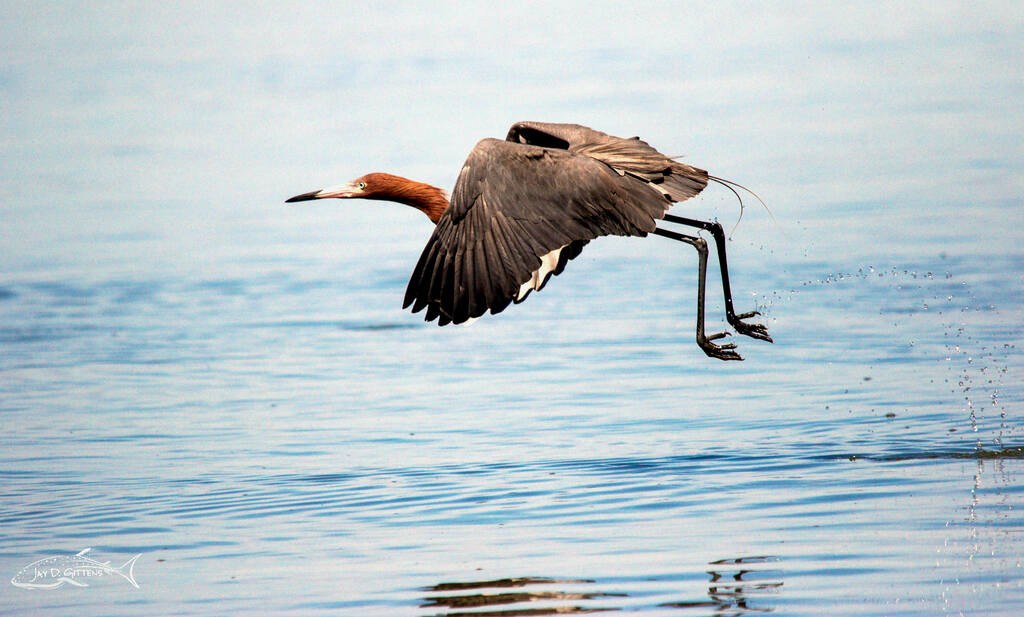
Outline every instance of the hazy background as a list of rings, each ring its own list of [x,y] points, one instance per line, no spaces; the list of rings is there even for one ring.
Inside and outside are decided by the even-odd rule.
[[[120,579],[39,592],[0,583],[0,605],[31,614],[441,614],[490,610],[615,608],[647,614],[985,614],[1016,614],[1021,604],[1021,454],[1024,138],[1024,11],[1014,3],[560,3],[452,4],[354,3],[131,3],[93,6],[5,2],[0,37],[0,574],[9,578],[33,560],[89,548],[118,565],[137,553],[138,591]],[[406,280],[432,228],[423,214],[399,205],[360,201],[283,205],[285,197],[384,170],[450,188],[468,152],[481,137],[500,137],[517,120],[577,122],[621,136],[640,135],[659,149],[755,189],[773,209],[776,224],[752,199],[729,247],[738,310],[760,307],[777,344],[736,337],[747,362],[727,364],[706,358],[693,343],[695,255],[660,238],[598,240],[540,295],[468,327],[438,329],[399,309]],[[730,192],[713,187],[676,212],[733,224],[739,211]],[[490,609],[431,598],[439,595],[491,595]],[[534,580],[500,603],[495,579]],[[721,302],[711,288],[709,331],[720,328]]]

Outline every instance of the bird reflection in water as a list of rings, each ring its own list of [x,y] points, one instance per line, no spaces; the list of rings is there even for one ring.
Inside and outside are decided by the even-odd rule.
[[[549,604],[562,601],[576,601],[619,596],[626,597],[621,593],[565,592],[561,591],[509,591],[497,593],[466,593],[477,589],[519,588],[531,585],[582,584],[594,583],[594,580],[561,580],[537,577],[521,577],[477,582],[455,583],[444,583],[427,588],[431,592],[458,592],[453,595],[429,596],[421,607],[448,607],[458,612],[439,613],[448,617],[468,616],[505,617],[565,614],[582,614],[618,610],[617,608],[564,605],[529,608],[517,608],[487,611],[462,612],[462,609],[474,609],[515,604],[543,602]]]
[[[475,582],[443,583],[423,589],[433,594],[426,597],[421,608],[446,608],[451,611],[432,614],[447,617],[518,617],[606,612],[623,610],[620,606],[609,605],[611,598],[628,598],[628,593],[579,590],[581,585],[593,585],[597,581],[582,579],[556,579],[540,577],[522,577]],[[698,613],[686,610],[687,615],[710,615],[716,617],[739,617],[746,614],[772,612],[775,608],[760,605],[766,595],[776,592],[783,584],[777,577],[778,571],[757,569],[757,564],[776,562],[778,558],[767,556],[755,556],[718,560],[710,563],[707,599],[661,603],[657,608],[698,609]],[[554,586],[572,586],[573,591],[557,590]]]
[[[777,561],[777,557],[763,556],[716,560],[709,563],[716,568],[706,571],[710,577],[707,591],[709,600],[664,603],[658,606],[678,608],[711,608],[713,617],[738,617],[750,613],[763,613],[772,612],[774,608],[763,606],[754,606],[750,603],[778,590],[784,584],[773,576],[764,581],[765,575],[775,575],[775,571],[753,569],[752,564],[766,563]],[[739,568],[734,571],[728,566],[735,566]]]

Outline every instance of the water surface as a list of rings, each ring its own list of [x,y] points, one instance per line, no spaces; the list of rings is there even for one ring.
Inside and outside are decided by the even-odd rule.
[[[136,554],[136,589],[117,577],[45,591],[0,584],[0,603],[17,614],[533,615],[614,611],[647,615],[1016,615],[1024,604],[1021,401],[1024,246],[1022,231],[1022,13],[1011,7],[776,8],[564,4],[495,8],[322,5],[299,9],[136,6],[112,11],[59,5],[15,7],[4,25],[0,128],[0,418],[0,570],[8,578],[36,559],[83,550],[119,566]],[[613,133],[643,136],[661,149],[756,189],[772,207],[777,223],[751,201],[728,246],[739,310],[760,309],[776,344],[735,337],[745,363],[711,361],[693,343],[696,260],[691,248],[659,238],[595,240],[563,274],[526,302],[466,327],[437,328],[399,309],[404,287],[431,224],[414,210],[380,202],[281,204],[289,196],[373,171],[391,171],[449,187],[472,143],[525,119],[581,122]],[[730,192],[713,188],[676,211],[733,224],[739,211]],[[723,328],[718,286],[710,287],[710,329]]]

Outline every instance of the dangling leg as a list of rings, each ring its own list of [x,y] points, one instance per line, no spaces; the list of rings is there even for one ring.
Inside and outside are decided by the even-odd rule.
[[[736,315],[734,311],[732,295],[729,280],[726,254],[724,230],[720,224],[670,215],[664,215],[665,221],[703,229],[711,233],[715,241],[721,273],[725,303],[727,320],[739,333],[758,339],[773,342],[764,325],[760,324],[748,324],[741,320],[759,315],[758,310]]]
[[[697,306],[696,342],[708,356],[726,360],[742,360],[741,356],[734,351],[735,345],[730,343],[719,346],[711,342],[729,335],[724,332],[706,336],[704,331],[706,271],[708,253],[707,244],[703,238],[691,236],[660,228],[656,228],[653,233],[692,245],[697,250],[699,257],[699,272]]]

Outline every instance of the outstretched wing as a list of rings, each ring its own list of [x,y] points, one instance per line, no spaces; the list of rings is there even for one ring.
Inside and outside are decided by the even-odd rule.
[[[666,198],[673,202],[683,201],[701,192],[708,182],[708,175],[706,171],[674,160],[662,154],[638,137],[620,138],[581,125],[571,124],[531,122],[518,122],[510,128],[506,140],[512,142],[561,149],[595,158],[616,169],[619,173],[632,175],[647,182],[652,188],[664,194]]]
[[[651,190],[646,181],[631,173],[622,173],[595,158],[580,153],[485,138],[471,151],[453,190],[451,204],[438,223],[415,268],[403,304],[416,312],[426,308],[426,320],[438,319],[439,324],[460,323],[490,311],[497,314],[514,301],[521,301],[530,290],[540,289],[551,274],[558,274],[568,260],[577,255],[588,240],[605,235],[642,236],[655,229],[654,219],[662,217],[671,204],[662,193]]]

